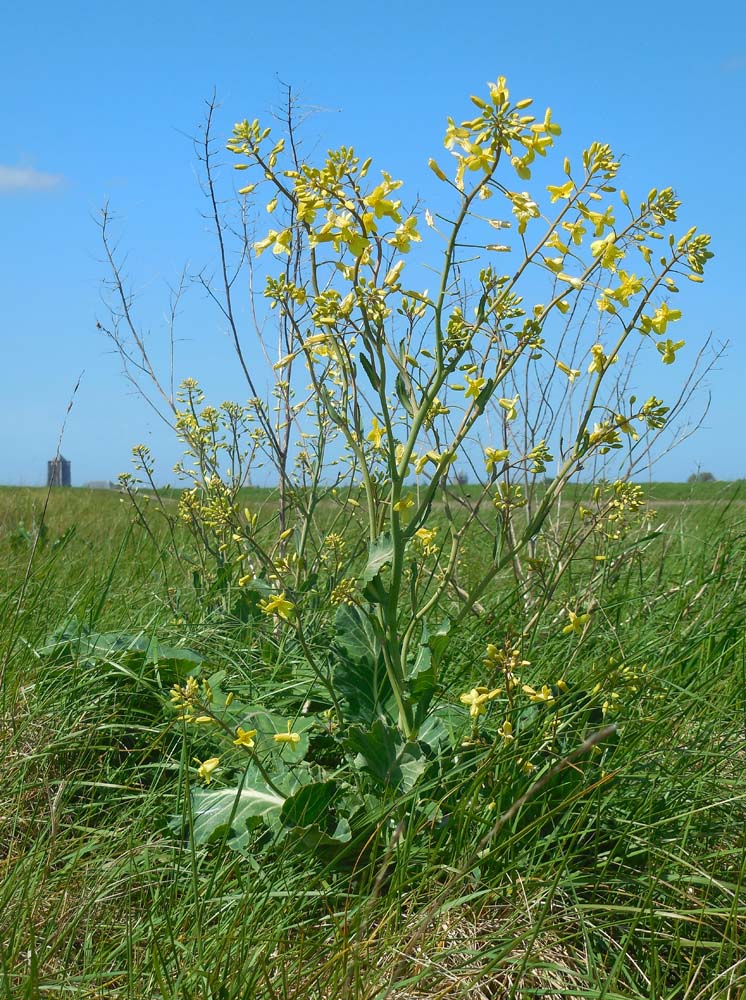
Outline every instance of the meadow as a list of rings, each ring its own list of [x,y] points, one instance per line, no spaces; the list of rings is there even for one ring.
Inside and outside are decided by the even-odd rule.
[[[340,859],[330,851],[302,852],[270,829],[249,821],[238,846],[228,823],[202,842],[190,834],[194,765],[212,751],[208,731],[180,724],[170,704],[170,689],[191,673],[252,702],[272,703],[280,716],[328,718],[305,700],[304,657],[292,640],[219,602],[204,604],[189,563],[175,558],[168,532],[178,531],[151,499],[145,521],[115,491],[0,489],[0,623],[2,778],[0,785],[0,998],[56,997],[179,1000],[424,997],[736,1000],[746,994],[746,793],[742,776],[746,759],[746,493],[740,484],[649,484],[645,496],[658,513],[655,524],[592,578],[597,612],[578,642],[548,610],[525,635],[523,680],[536,686],[548,678],[574,691],[606,693],[559,762],[550,755],[525,776],[498,711],[488,707],[478,739],[468,739],[468,714],[460,694],[485,682],[485,645],[502,642],[520,618],[514,591],[506,583],[483,599],[483,613],[466,621],[447,652],[438,695],[451,726],[467,726],[444,775],[425,772],[424,785],[401,786],[392,805],[380,808],[379,847]],[[582,744],[583,735],[614,724],[607,748]],[[415,812],[432,787],[439,808]],[[271,507],[273,495],[256,490],[250,500]],[[337,754],[330,722],[327,755]],[[568,593],[578,593],[578,579],[564,580]]]

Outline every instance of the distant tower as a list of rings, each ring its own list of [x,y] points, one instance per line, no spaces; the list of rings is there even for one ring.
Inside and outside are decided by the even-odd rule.
[[[54,459],[47,462],[47,486],[50,487],[54,486],[71,487],[71,462],[60,455]]]

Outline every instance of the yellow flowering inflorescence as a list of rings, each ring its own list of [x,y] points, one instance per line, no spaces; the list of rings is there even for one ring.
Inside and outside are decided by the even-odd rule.
[[[522,507],[526,505],[527,501],[523,494],[521,486],[517,484],[501,481],[497,483],[497,491],[493,499],[493,504],[496,510],[506,512],[512,509]]]
[[[426,557],[437,554],[438,550],[438,546],[436,542],[437,534],[437,528],[428,528],[422,527],[417,530],[414,535],[414,543],[421,554]]]
[[[591,521],[595,533],[602,539],[614,541],[624,538],[634,525],[651,521],[657,516],[656,511],[647,508],[643,490],[639,485],[622,480],[617,480],[612,483],[599,485],[594,490],[592,499],[595,506],[580,505],[579,512],[581,519]],[[665,422],[666,407],[660,407],[660,401],[653,397],[643,406],[648,420]],[[599,554],[595,558],[602,560],[603,554]]]
[[[332,592],[330,597],[330,601],[333,606],[344,604],[350,606],[356,604],[356,582],[355,578],[344,578],[337,583]]]
[[[190,675],[183,686],[176,684],[171,688],[170,700],[174,708],[180,711],[178,720],[187,723],[203,725],[213,724],[216,720],[212,714],[206,714],[213,712],[210,706],[213,699],[213,693],[209,683],[205,678],[200,686],[196,679]]]
[[[179,515],[243,585],[268,580],[273,592],[258,604],[264,615],[296,624],[297,608],[285,591],[318,600],[309,576],[322,563],[331,606],[354,605],[375,624],[386,622],[381,642],[390,667],[397,642],[406,649],[431,609],[438,615],[456,583],[461,528],[443,502],[450,526],[442,540],[427,520],[456,463],[474,458],[477,419],[490,400],[498,417],[498,447],[482,448],[488,483],[472,507],[472,491],[463,495],[466,524],[478,523],[490,498],[496,512],[486,526],[497,542],[507,538],[529,604],[552,592],[551,550],[537,545],[549,508],[575,473],[612,449],[631,448],[642,432],[663,428],[669,411],[654,395],[644,404],[599,392],[612,364],[635,357],[626,338],[635,330],[650,340],[665,366],[673,364],[685,341],[669,339],[681,312],[659,298],[678,292],[673,279],[688,266],[695,281],[710,255],[708,237],[689,232],[679,242],[661,231],[675,219],[679,203],[671,189],[653,190],[636,212],[623,191],[611,202],[619,162],[606,144],[592,143],[574,169],[565,158],[563,179],[546,187],[555,217],[542,240],[526,233],[542,226],[542,207],[522,183],[561,132],[549,109],[539,117],[526,113],[531,101],[511,102],[506,80],[500,76],[466,122],[449,119],[444,142],[453,170],[429,160],[434,176],[462,192],[464,209],[453,229],[451,248],[467,246],[458,227],[471,214],[475,235],[481,223],[518,234],[501,242],[475,244],[490,256],[475,288],[473,269],[462,275],[450,251],[442,280],[434,294],[409,288],[404,258],[420,240],[418,216],[406,212],[397,181],[384,171],[371,180],[371,164],[348,147],[329,151],[320,166],[297,162],[259,121],[237,123],[228,147],[256,177],[239,190],[246,195],[269,186],[264,202],[271,219],[253,248],[257,255],[269,250],[283,262],[283,274],[266,279],[265,296],[285,322],[271,403],[206,407],[197,383],[189,379],[180,390],[176,426],[198,468],[179,500]],[[387,562],[392,606],[389,615],[363,601],[346,568],[344,539],[332,532],[316,554],[320,525],[312,518],[330,452],[336,465],[344,464],[365,506],[370,543],[385,538],[395,554]],[[236,502],[250,462],[245,455],[242,477],[230,471],[232,431],[253,418],[252,454],[286,468],[274,437],[292,448],[291,470],[302,469],[301,489],[287,488],[293,524],[298,524],[293,556],[282,543],[265,553],[255,514],[241,521]],[[484,660],[487,683],[502,683],[510,716],[519,698],[555,709],[566,684],[523,684],[521,650],[507,642],[502,650],[490,643]],[[595,545],[620,537],[645,503],[630,484],[615,483],[579,512]],[[564,418],[541,423],[555,399],[540,383],[538,418],[527,364],[545,358],[541,373],[565,399],[575,395],[577,435],[555,432]],[[205,695],[192,678],[172,689],[172,701],[185,720],[199,724],[216,721]],[[608,323],[614,338],[572,349],[570,331],[595,299],[594,341],[606,340]],[[480,685],[459,696],[475,723],[501,691]],[[545,492],[515,482],[543,474],[554,459],[541,433],[561,444],[557,476]],[[526,305],[517,281],[530,264],[544,279],[543,304]],[[589,629],[592,608],[566,610],[561,632],[581,639]],[[317,420],[319,439],[296,450],[290,432],[295,421]],[[410,704],[396,689],[402,731],[417,735]],[[507,565],[495,545],[481,591]],[[238,728],[234,745],[252,750],[256,731]],[[301,739],[290,723],[274,740],[295,747]],[[511,719],[505,718],[497,733],[506,745],[516,739]],[[416,563],[450,549],[453,553],[426,572]],[[476,214],[477,199],[493,199],[495,219]],[[219,758],[199,763],[199,776],[208,784]],[[137,459],[148,477],[153,468],[146,448],[137,449]],[[297,367],[305,365],[311,381],[301,398]],[[614,712],[619,693],[606,691],[603,712]],[[495,171],[511,166],[520,181],[505,182]],[[427,211],[424,220],[433,229],[448,217]],[[347,443],[342,457],[326,444],[336,438]],[[412,472],[418,477],[416,497],[405,491]],[[580,531],[554,560],[561,566]],[[401,622],[411,609],[412,628],[402,636]],[[455,587],[469,608],[474,593]],[[507,253],[516,256],[498,267],[495,255]],[[399,585],[410,572],[410,593]],[[565,330],[554,340],[556,320]],[[368,562],[371,575],[381,560]],[[527,773],[536,765],[520,760]]]
[[[199,685],[197,681],[193,676],[189,676],[184,686],[176,684],[171,688],[171,701],[176,708],[187,708],[195,705],[199,698]]]
[[[410,494],[401,498],[392,505],[393,511],[400,514],[405,515],[415,507],[415,498]]]
[[[368,433],[367,438],[373,445],[374,449],[379,450],[382,446],[382,442],[385,432],[385,428],[380,425],[376,417],[373,417],[371,427],[371,431]]]
[[[321,553],[321,561],[325,566],[338,567],[342,561],[344,557],[346,549],[346,542],[341,534],[334,532],[330,532],[326,537],[324,541]]]
[[[499,672],[503,675],[506,691],[508,695],[520,684],[519,671],[525,667],[530,666],[530,661],[522,658],[519,644],[514,646],[510,640],[506,640],[503,649],[491,643],[487,645],[486,651],[483,661],[485,668],[493,675]]]
[[[509,745],[515,738],[513,727],[510,721],[506,719],[498,729],[498,734],[505,745]]]

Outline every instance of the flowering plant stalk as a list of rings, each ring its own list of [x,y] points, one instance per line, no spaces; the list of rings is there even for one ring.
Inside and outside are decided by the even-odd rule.
[[[710,253],[708,235],[672,232],[681,206],[672,189],[652,189],[636,207],[615,181],[621,164],[607,145],[594,141],[574,164],[566,157],[541,197],[522,188],[546,161],[561,131],[550,110],[535,117],[529,100],[513,101],[502,76],[480,97],[472,97],[473,118],[446,124],[445,145],[452,166],[431,157],[428,165],[443,193],[442,206],[407,210],[401,183],[347,146],[330,152],[319,166],[299,159],[296,143],[253,120],[236,123],[228,146],[241,177],[240,197],[254,203],[262,196],[269,221],[265,235],[245,246],[254,283],[264,269],[264,296],[282,331],[271,366],[274,409],[254,394],[247,407],[206,408],[197,382],[185,381],[174,409],[176,427],[194,464],[178,467],[194,481],[180,499],[180,515],[224,567],[234,567],[225,579],[249,602],[253,616],[294,637],[326,701],[342,756],[371,774],[398,773],[398,788],[410,787],[445,737],[436,723],[441,669],[448,647],[468,616],[481,613],[500,574],[515,573],[530,630],[551,602],[560,579],[579,551],[593,544],[595,568],[645,511],[640,491],[626,480],[687,399],[666,403],[653,392],[627,392],[626,384],[643,359],[674,365],[687,346],[673,331],[683,312],[672,304],[682,279],[699,284]],[[496,744],[519,753],[518,719],[509,717],[518,699],[553,712],[568,690],[564,680],[533,686],[519,682],[520,652],[508,644],[485,661],[504,683],[476,685],[459,699],[476,741],[482,715],[499,707]],[[283,483],[279,510],[250,510],[239,501],[247,474],[266,455]],[[570,522],[557,517],[561,500],[582,469],[615,474],[600,484]],[[571,641],[592,628],[591,597],[586,604],[562,610],[562,624]],[[432,292],[415,278],[427,244],[438,246],[439,276]],[[256,755],[239,734],[255,730],[252,717],[235,717],[239,746]],[[478,563],[463,569],[474,536],[482,541]],[[469,490],[453,481],[466,468],[476,482]],[[317,625],[333,608],[332,639]],[[516,757],[524,774],[536,768],[527,757]],[[292,727],[273,742],[291,747]],[[212,781],[215,757],[199,766]]]

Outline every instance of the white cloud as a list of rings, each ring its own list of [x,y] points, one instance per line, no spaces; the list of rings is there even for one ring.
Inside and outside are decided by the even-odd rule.
[[[44,172],[28,166],[12,166],[0,164],[0,193],[8,193],[32,191],[49,191],[59,188],[65,180],[61,175]]]

